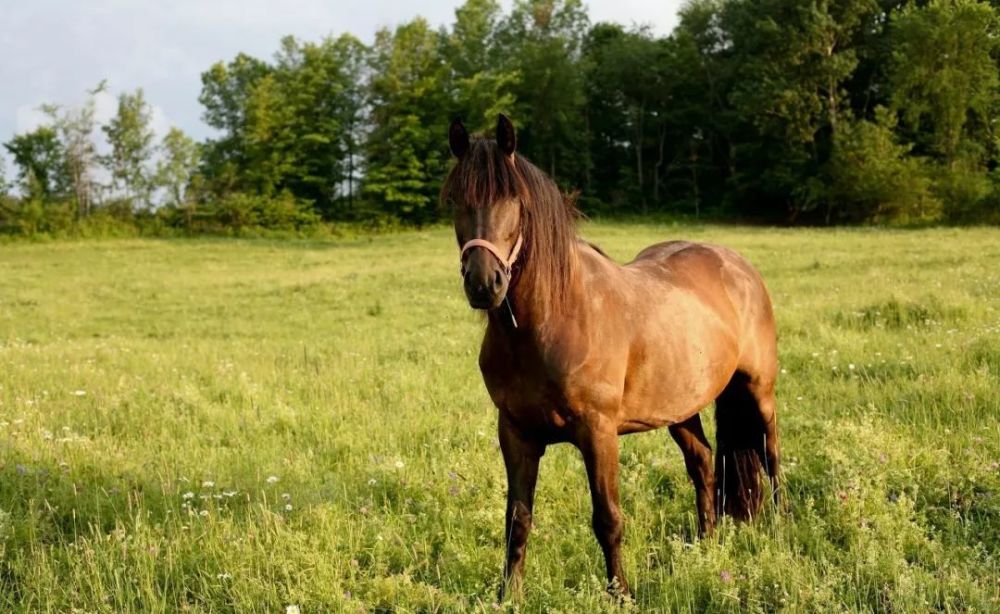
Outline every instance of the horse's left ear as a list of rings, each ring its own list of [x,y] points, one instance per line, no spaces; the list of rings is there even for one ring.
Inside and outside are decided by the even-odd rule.
[[[501,150],[508,156],[513,156],[516,149],[516,137],[514,125],[508,117],[502,113],[499,114],[496,133],[496,140]]]
[[[462,158],[469,148],[470,142],[468,133],[461,119],[456,117],[451,124],[449,130],[449,143],[451,151],[455,157]]]

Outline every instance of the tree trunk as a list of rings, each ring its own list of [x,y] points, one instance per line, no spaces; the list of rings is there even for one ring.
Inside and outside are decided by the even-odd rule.
[[[838,121],[838,114],[837,85],[831,77],[827,86],[827,90],[829,121],[831,133],[831,143],[836,134]],[[836,40],[827,47],[827,58],[832,61],[836,46]]]
[[[637,177],[643,214],[648,213],[648,209],[644,189],[643,163],[642,154],[642,139],[644,128],[644,102],[639,105],[638,117],[636,124],[636,137],[635,144],[637,172]]]
[[[353,147],[349,147],[348,162],[349,167],[348,170],[348,209],[353,211],[354,205],[354,189],[353,185],[354,163],[354,156]]]
[[[356,130],[353,119],[348,123],[348,141],[347,145],[348,153],[348,209],[353,212],[354,206],[354,182],[355,130]]]
[[[592,160],[588,152],[587,160],[585,166],[585,177],[584,184],[585,190],[589,195],[591,192],[591,185],[592,181],[591,170],[591,166]],[[591,143],[592,135],[591,136],[590,114],[585,112],[585,122],[587,139],[586,143]]]
[[[691,147],[690,160],[690,165],[692,180],[694,198],[695,212],[696,219],[700,218],[700,194],[697,171],[697,162],[698,158],[696,149],[693,140],[690,146]]]
[[[653,191],[654,195],[654,205],[660,207],[660,181],[664,159],[664,149],[666,137],[666,123],[662,121],[658,131],[658,158],[655,167]]]

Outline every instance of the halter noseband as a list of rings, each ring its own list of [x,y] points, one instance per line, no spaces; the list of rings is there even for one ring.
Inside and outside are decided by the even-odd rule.
[[[497,246],[490,242],[484,239],[473,239],[467,242],[462,246],[460,258],[461,260],[461,271],[464,276],[465,270],[464,266],[466,253],[472,249],[479,247],[483,248],[490,252],[498,261],[502,265],[504,274],[510,280],[512,273],[512,268],[515,263],[523,245],[523,235],[519,234],[517,239],[509,255],[505,257]]]

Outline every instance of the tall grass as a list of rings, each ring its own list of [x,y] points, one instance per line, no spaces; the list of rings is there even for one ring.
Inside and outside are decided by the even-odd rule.
[[[567,446],[552,446],[543,461],[523,602],[494,605],[500,565],[505,475],[495,436],[495,417],[475,364],[483,324],[462,299],[454,241],[448,229],[377,237],[339,241],[133,240],[1,245],[0,250],[0,608],[4,611],[280,611],[295,605],[302,611],[618,611],[604,593],[600,550],[591,535],[585,473],[577,451]],[[742,251],[761,269],[772,291],[780,328],[779,420],[784,453],[785,509],[770,509],[755,525],[723,525],[712,539],[697,541],[694,498],[679,452],[664,431],[625,437],[621,454],[626,566],[641,611],[997,611],[1000,605],[1000,233],[993,229],[883,230],[780,230],[706,226],[594,224],[582,232],[622,260],[650,242],[679,237],[723,243]]]

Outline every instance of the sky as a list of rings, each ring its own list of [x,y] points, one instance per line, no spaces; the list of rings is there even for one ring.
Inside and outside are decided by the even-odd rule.
[[[160,135],[175,125],[199,139],[209,135],[211,130],[201,121],[201,108],[197,101],[200,88],[200,74],[217,61],[230,59],[240,52],[270,60],[283,36],[290,34],[304,40],[318,40],[327,35],[349,32],[369,42],[378,28],[394,26],[421,14],[434,26],[450,24],[460,0],[425,0],[419,3],[403,0],[31,0],[0,0],[0,143],[15,134],[33,129],[45,120],[38,108],[43,102],[75,107],[83,102],[87,91],[106,79],[109,90],[95,97],[97,122],[105,122],[115,113],[117,93],[142,87],[153,108],[153,129]],[[683,0],[584,0],[592,22],[612,21],[628,25],[648,25],[658,34],[670,33]],[[513,0],[500,0],[506,11]]]

